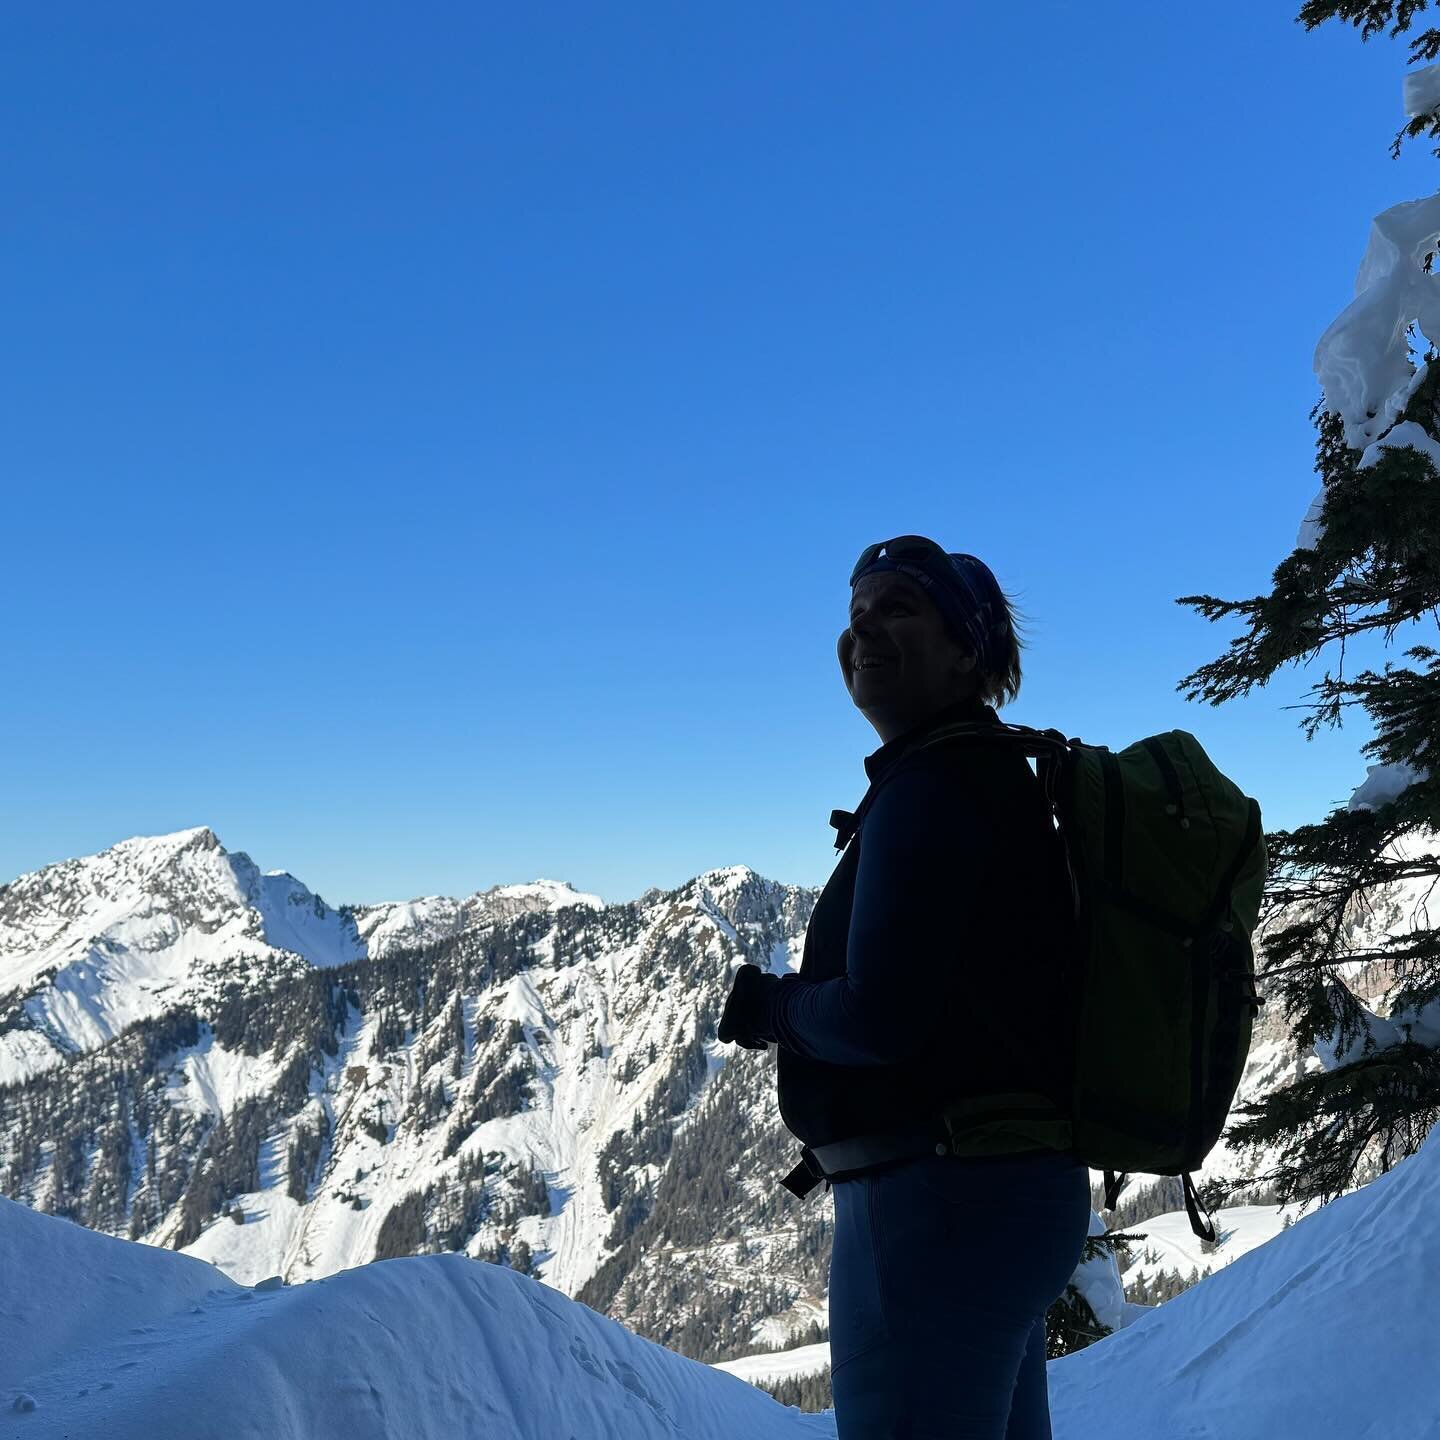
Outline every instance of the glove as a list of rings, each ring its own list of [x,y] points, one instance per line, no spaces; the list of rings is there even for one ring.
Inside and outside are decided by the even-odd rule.
[[[723,1043],[735,1042],[748,1049],[763,1050],[767,1048],[767,1039],[772,1037],[770,1013],[774,990],[781,978],[761,970],[758,966],[748,963],[741,966],[735,977],[717,1031],[717,1039]]]

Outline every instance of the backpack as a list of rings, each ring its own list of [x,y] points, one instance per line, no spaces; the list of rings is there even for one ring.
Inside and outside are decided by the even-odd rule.
[[[950,1154],[983,1156],[1039,1146],[1072,1150],[1091,1168],[1105,1173],[1105,1206],[1112,1209],[1131,1171],[1182,1177],[1187,1212],[1196,1235],[1214,1241],[1214,1224],[1202,1219],[1191,1172],[1199,1168],[1222,1131],[1247,1059],[1254,1016],[1263,1002],[1256,991],[1251,934],[1256,926],[1267,863],[1259,806],[1216,768],[1193,735],[1177,730],[1144,739],[1116,753],[1047,731],[1006,724],[965,722],[930,731],[879,782],[934,745],[978,744],[1011,746],[1036,762],[1036,772],[1063,841],[1076,913],[1067,1011],[1073,1018],[1074,1055],[1068,1109],[1040,1093],[967,1097],[941,1110]],[[849,843],[878,787],[873,785],[855,815],[836,811],[837,848]]]

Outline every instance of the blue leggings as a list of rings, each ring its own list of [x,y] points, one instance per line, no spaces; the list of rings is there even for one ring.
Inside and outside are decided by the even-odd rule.
[[[980,1159],[928,1156],[834,1183],[835,1231],[830,1274],[829,1323],[837,1440],[1051,1440],[1043,1318],[1078,1264],[1090,1218],[1088,1171],[1069,1153],[1044,1151]]]

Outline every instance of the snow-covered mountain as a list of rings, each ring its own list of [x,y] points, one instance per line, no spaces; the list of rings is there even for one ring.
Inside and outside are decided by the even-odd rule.
[[[779,970],[797,963],[816,893],[733,867],[611,907],[555,881],[497,888],[469,897],[333,910],[290,875],[261,875],[246,856],[226,852],[207,829],[120,845],[102,855],[47,868],[0,890],[1,1051],[18,1082],[0,1086],[0,1190],[38,1209],[206,1258],[245,1284],[275,1273],[297,1282],[386,1257],[450,1250],[506,1261],[669,1345],[708,1360],[823,1338],[830,1231],[828,1196],[798,1203],[777,1184],[795,1157],[774,1108],[773,1056],[716,1046],[713,1031],[735,967],[747,960]],[[1252,1099],[1318,1058],[1299,1052],[1280,1017],[1267,1014],[1258,1029],[1239,1099]],[[1148,1203],[1138,1180],[1125,1197],[1138,1219],[1174,1207],[1174,1199]],[[1222,1146],[1207,1171],[1235,1171]]]
[[[392,950],[428,945],[450,938],[462,931],[481,928],[529,913],[576,905],[599,909],[603,903],[598,896],[577,891],[566,882],[542,879],[530,883],[498,885],[461,899],[434,895],[406,902],[388,902],[350,908],[365,955],[380,955]]]
[[[800,1337],[822,1316],[828,1217],[819,1203],[802,1210],[776,1183],[791,1161],[775,1112],[768,1056],[728,1065],[713,1032],[733,970],[746,959],[782,968],[796,962],[815,894],[732,867],[615,907],[555,882],[499,887],[472,897],[334,911],[291,877],[265,877],[203,830],[124,846],[20,879],[3,891],[9,1055],[32,1059],[25,1081],[0,1088],[0,1186],[36,1208],[215,1260],[238,1280],[315,1278],[380,1257],[450,1249],[506,1260],[665,1339],[682,1319],[667,1298],[677,1286],[704,1299],[691,1313],[696,1351],[723,1353]],[[58,1023],[84,976],[91,1028]]]
[[[404,903],[334,909],[288,872],[262,873],[246,853],[226,851],[208,827],[127,840],[97,855],[51,865],[0,888],[0,1084],[23,1078],[110,1040],[128,1025],[236,981],[259,985],[299,967],[338,965],[398,948],[430,943],[531,911],[571,904],[599,906],[599,899],[554,882],[497,887],[460,901],[438,896]]]

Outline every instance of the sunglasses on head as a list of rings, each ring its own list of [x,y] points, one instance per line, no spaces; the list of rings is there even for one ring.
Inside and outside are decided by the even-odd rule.
[[[861,573],[882,555],[894,560],[910,560],[922,563],[928,560],[948,563],[948,556],[941,546],[925,537],[910,535],[895,538],[868,546],[862,552],[852,571],[849,585],[854,586]]]

